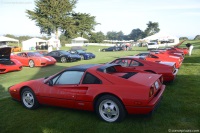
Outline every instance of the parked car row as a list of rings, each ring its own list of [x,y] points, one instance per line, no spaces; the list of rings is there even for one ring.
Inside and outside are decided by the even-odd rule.
[[[22,103],[25,108],[30,109],[34,109],[38,108],[40,104],[69,108],[92,111],[96,112],[101,119],[107,122],[120,122],[125,118],[127,114],[151,114],[157,107],[160,102],[166,87],[163,82],[173,81],[174,80],[183,61],[184,57],[179,55],[166,53],[164,51],[160,52],[155,52],[154,51],[147,53],[141,53],[137,55],[119,58],[108,63],[102,64],[90,64],[74,66],[65,69],[51,76],[24,82],[9,87],[9,91],[12,98]],[[148,59],[150,58],[154,58],[158,60]],[[57,59],[61,61],[61,58]]]
[[[56,62],[60,62],[62,63],[75,61],[93,59],[91,58],[95,58],[95,55],[92,53],[83,51],[71,51],[57,50],[49,52],[49,53],[45,51],[27,52],[20,52],[16,54],[11,54],[12,50],[12,48],[10,47],[5,47],[0,49],[0,74],[2,74],[13,71],[17,71],[22,70],[23,65],[24,66],[27,66],[31,68],[36,67],[34,66],[40,67],[57,64],[56,63]]]

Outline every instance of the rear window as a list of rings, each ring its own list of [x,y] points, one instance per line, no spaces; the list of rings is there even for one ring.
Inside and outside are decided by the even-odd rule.
[[[102,81],[95,76],[87,72],[83,80],[82,84],[102,84]]]

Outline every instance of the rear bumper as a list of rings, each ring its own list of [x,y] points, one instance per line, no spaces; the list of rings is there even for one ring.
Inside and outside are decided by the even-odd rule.
[[[173,74],[163,74],[164,83],[165,82],[173,81],[175,79],[178,72],[178,68],[177,70],[176,68]]]
[[[128,114],[147,114],[151,112],[156,109],[157,105],[159,104],[162,97],[163,93],[165,89],[165,85],[162,85],[161,89],[157,95],[145,106],[140,107],[126,106],[125,107],[127,110]]]

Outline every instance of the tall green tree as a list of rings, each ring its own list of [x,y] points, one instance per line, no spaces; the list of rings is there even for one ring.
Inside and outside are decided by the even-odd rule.
[[[106,37],[103,32],[99,31],[101,32],[98,32],[94,33],[94,32],[90,34],[89,41],[89,42],[94,43],[102,43],[104,39],[105,41]]]
[[[26,10],[26,12],[31,20],[35,20],[36,24],[36,25],[40,27],[40,32],[43,33],[50,35],[53,33],[55,34],[58,39],[58,32],[60,28],[61,30],[65,22],[71,22],[71,18],[70,18],[72,11],[73,13],[73,8],[75,8],[75,4],[77,3],[77,0],[36,0],[35,3],[35,7],[34,11],[28,10]]]
[[[145,36],[149,36],[159,32],[160,31],[159,26],[160,25],[156,22],[152,22],[150,20],[147,24],[147,27],[144,32],[145,34]]]
[[[36,0],[35,3],[35,8],[33,11],[29,10],[25,11],[30,19],[35,21],[36,25],[40,27],[40,32],[43,33],[50,35],[54,33],[58,39],[58,31],[61,31],[68,38],[74,37],[78,34],[82,36],[84,34],[86,34],[94,30],[94,26],[98,23],[95,22],[95,17],[91,16],[89,15],[91,14],[81,13],[75,13],[73,10],[78,0]]]
[[[144,38],[145,35],[143,31],[138,28],[137,29],[133,29],[129,35],[129,39],[136,41],[140,39]]]
[[[72,16],[74,22],[77,27],[75,31],[76,31],[76,32],[79,36],[83,37],[84,34],[88,35],[92,32],[90,31],[93,31],[95,27],[98,23],[96,23],[95,18],[94,16],[90,16],[90,14],[84,13],[74,13],[72,14],[73,18]],[[69,25],[65,25],[66,27]]]

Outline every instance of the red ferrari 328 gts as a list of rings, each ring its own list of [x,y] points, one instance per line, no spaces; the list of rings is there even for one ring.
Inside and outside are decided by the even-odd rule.
[[[3,47],[5,48],[0,48],[0,74],[6,73],[12,71],[17,71],[22,70],[22,65],[18,60],[14,59],[10,59],[11,49],[10,47]]]
[[[163,61],[166,62],[175,62],[175,65],[178,70],[180,68],[184,58],[179,57],[177,56],[173,56],[165,54],[159,53],[145,52],[141,52],[143,53],[140,53],[134,56],[138,56],[143,58],[148,61],[157,62],[158,62],[158,63]]]
[[[140,58],[136,56],[131,56],[129,57],[119,58],[111,62],[112,63],[119,64],[124,67],[131,68],[129,69],[143,71],[159,74],[162,74],[163,76],[163,81],[167,82],[169,81],[173,81],[175,78],[178,72],[178,69],[175,68],[175,63],[171,62],[172,63],[168,63],[168,65],[164,64],[160,64],[155,62],[148,61]]]
[[[25,66],[28,66],[32,68],[33,67],[38,66],[42,66],[53,65],[57,62],[56,61],[53,57],[49,56],[45,56],[41,54],[38,52],[22,52],[11,56],[11,58],[16,59],[22,63],[24,67]]]
[[[147,114],[152,112],[160,101],[166,86],[159,80],[163,77],[161,75],[148,73],[139,73],[131,71],[125,68],[120,65],[114,64],[107,64],[103,65],[95,64],[88,64],[68,68],[52,76],[24,82],[9,87],[9,91],[12,98],[22,102],[26,109],[33,109],[37,108],[41,104],[45,104],[55,106],[78,109],[83,110],[95,111],[101,119],[107,122],[112,122],[121,121],[126,117],[126,113],[131,114]]]

